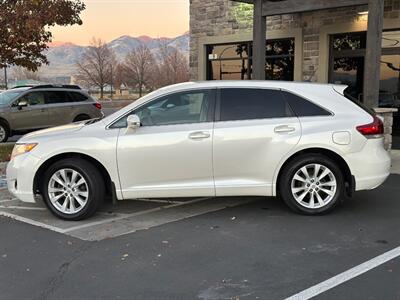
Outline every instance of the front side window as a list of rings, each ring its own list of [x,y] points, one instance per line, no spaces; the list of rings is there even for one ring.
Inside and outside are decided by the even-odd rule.
[[[140,118],[142,126],[152,126],[171,125],[206,122],[210,120],[210,109],[214,93],[213,91],[207,90],[203,91],[194,91],[178,93],[165,96],[142,106],[131,113],[136,115]],[[111,126],[111,128],[122,128],[127,126],[126,116]]]
[[[23,96],[19,99],[16,101],[15,105],[17,105],[21,102],[25,102],[29,105],[28,106],[40,105],[44,105],[45,103],[45,98],[44,93],[40,92],[30,92]]]
[[[67,93],[62,91],[47,91],[46,93],[45,91],[46,97],[46,103],[49,104],[56,104],[69,102],[69,99]]]
[[[220,120],[223,121],[248,120],[257,119],[278,118],[291,117],[291,111],[279,90],[235,88],[230,89],[221,89],[220,110]]]
[[[3,105],[7,105],[9,104],[15,99],[22,93],[22,91],[10,90],[8,91],[7,91],[0,93],[0,104]]]

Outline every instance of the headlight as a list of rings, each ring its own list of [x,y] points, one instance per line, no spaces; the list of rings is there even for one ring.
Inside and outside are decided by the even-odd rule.
[[[16,157],[23,154],[27,153],[33,150],[37,145],[37,143],[31,143],[27,144],[16,144],[13,149],[11,156],[11,160],[12,160]]]

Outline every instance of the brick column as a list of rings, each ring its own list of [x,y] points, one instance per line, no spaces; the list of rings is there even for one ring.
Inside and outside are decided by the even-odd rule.
[[[392,135],[393,117],[393,113],[397,112],[397,109],[391,108],[376,108],[374,109],[376,113],[376,114],[382,118],[383,119],[384,127],[385,149],[389,151],[392,149]]]

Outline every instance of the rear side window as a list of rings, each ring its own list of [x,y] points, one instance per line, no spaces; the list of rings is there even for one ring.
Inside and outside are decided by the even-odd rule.
[[[83,94],[82,94],[78,92],[69,92],[69,96],[70,96],[72,102],[82,102],[88,100],[88,97]]]
[[[352,91],[350,87],[349,87],[345,89],[343,95],[345,97],[349,100],[351,101],[362,109],[366,112],[372,116],[375,116],[375,112],[371,109],[369,108],[357,99],[356,98],[352,96]]]
[[[290,111],[280,91],[264,89],[226,88],[228,89],[221,89],[220,108],[220,120],[222,121],[245,120],[288,117],[292,116]]]
[[[62,91],[47,91],[45,92],[46,96],[46,103],[49,104],[54,104],[70,102],[69,98],[67,93]]]
[[[328,116],[332,115],[330,112],[311,102],[301,97],[296,95],[289,92],[283,91],[283,94],[296,116],[300,117],[319,116]]]

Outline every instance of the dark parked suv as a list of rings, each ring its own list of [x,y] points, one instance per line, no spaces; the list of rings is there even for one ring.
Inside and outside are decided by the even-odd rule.
[[[0,93],[0,142],[6,142],[9,136],[20,134],[39,129],[51,127],[90,119],[99,118],[103,116],[101,104],[77,86],[67,85],[58,86],[54,85],[41,85],[32,87],[22,87],[16,88]]]

